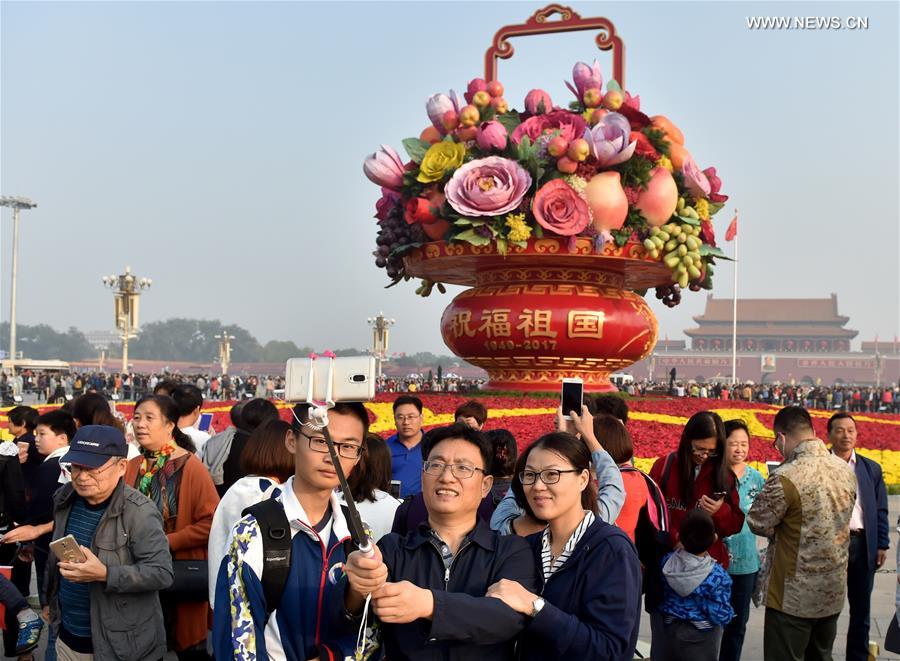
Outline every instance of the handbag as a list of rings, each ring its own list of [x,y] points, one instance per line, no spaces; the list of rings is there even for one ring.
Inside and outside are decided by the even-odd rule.
[[[172,585],[162,591],[171,596],[175,596],[184,601],[207,601],[209,580],[208,575],[208,564],[206,559],[194,560],[177,560],[173,559],[172,564],[174,579]]]
[[[891,620],[885,637],[884,646],[885,650],[896,653],[900,653],[900,626],[895,615]]]

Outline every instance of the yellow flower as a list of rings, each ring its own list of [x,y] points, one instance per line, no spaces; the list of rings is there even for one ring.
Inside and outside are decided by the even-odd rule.
[[[430,183],[440,181],[448,170],[457,168],[462,165],[466,151],[465,145],[455,142],[443,141],[434,144],[428,149],[423,158],[417,180],[422,183]]]
[[[587,184],[587,180],[580,176],[572,174],[564,176],[563,178],[580,196],[584,197],[584,192]]]
[[[673,165],[670,159],[666,155],[661,155],[657,161],[656,166],[664,168],[671,172],[674,170]]]
[[[511,229],[507,236],[508,240],[513,242],[526,241],[530,238],[533,229],[525,223],[525,213],[509,214],[506,218],[505,225]]]
[[[702,220],[709,220],[710,216],[709,211],[709,202],[705,199],[700,199],[694,203],[694,208]]]

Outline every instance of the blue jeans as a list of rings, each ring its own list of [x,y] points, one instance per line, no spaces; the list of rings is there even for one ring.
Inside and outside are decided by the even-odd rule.
[[[749,616],[751,599],[758,572],[751,573],[753,574],[731,575],[732,581],[731,604],[736,615],[725,628],[720,649],[719,661],[740,661],[746,626]]]

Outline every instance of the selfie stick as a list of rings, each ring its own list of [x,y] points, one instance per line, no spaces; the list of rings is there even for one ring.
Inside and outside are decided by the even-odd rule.
[[[340,488],[346,504],[348,513],[347,522],[351,537],[358,549],[367,557],[374,557],[374,551],[372,543],[363,525],[340,461],[340,457],[332,439],[328,427],[328,410],[334,407],[333,394],[334,360],[336,356],[333,352],[327,351],[322,355],[330,360],[326,384],[325,402],[317,402],[314,398],[314,382],[315,376],[314,363],[318,356],[314,353],[310,354],[307,402],[310,406],[309,415],[309,422],[310,426],[320,429],[323,433],[331,460],[339,480]]]

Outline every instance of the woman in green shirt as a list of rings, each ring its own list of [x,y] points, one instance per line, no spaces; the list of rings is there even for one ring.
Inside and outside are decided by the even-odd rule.
[[[750,602],[760,565],[755,536],[749,529],[745,520],[741,532],[724,539],[730,558],[728,571],[732,579],[731,603],[736,615],[725,628],[720,650],[719,661],[739,661],[749,614]],[[726,435],[725,460],[736,477],[741,509],[746,515],[765,481],[760,472],[746,464],[749,451],[750,437],[748,427],[742,419],[727,420],[724,425]]]

